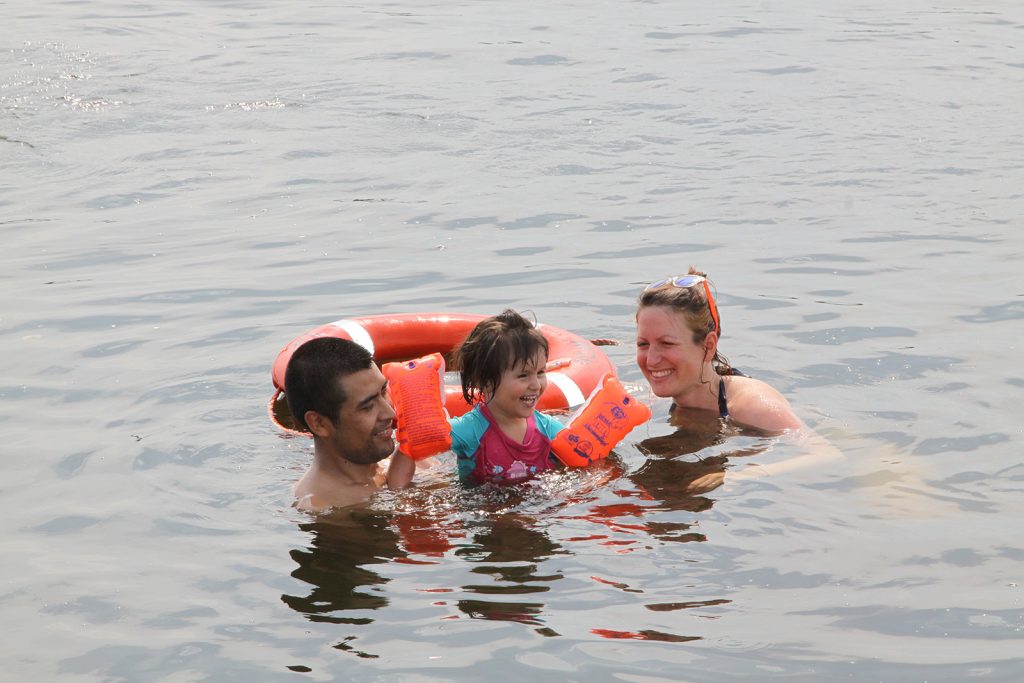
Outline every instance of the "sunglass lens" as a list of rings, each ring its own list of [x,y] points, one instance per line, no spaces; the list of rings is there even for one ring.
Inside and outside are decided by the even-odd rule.
[[[679,276],[671,279],[672,284],[680,288],[688,288],[703,280],[700,276],[692,275],[686,275],[684,276]]]
[[[666,285],[671,281],[671,278],[666,278],[652,283],[648,285],[645,289],[650,290],[656,289]]]

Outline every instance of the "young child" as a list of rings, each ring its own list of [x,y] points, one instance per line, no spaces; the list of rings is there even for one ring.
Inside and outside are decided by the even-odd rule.
[[[456,454],[460,480],[472,484],[489,483],[508,484],[522,482],[539,473],[557,466],[551,451],[551,441],[565,426],[557,420],[534,409],[547,384],[546,371],[548,344],[543,335],[523,316],[510,309],[479,322],[456,352],[456,365],[460,368],[462,389],[467,403],[474,406],[467,415],[451,420],[452,449]]]

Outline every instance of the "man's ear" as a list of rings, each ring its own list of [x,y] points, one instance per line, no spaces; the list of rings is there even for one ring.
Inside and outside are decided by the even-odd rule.
[[[329,437],[333,432],[334,426],[330,419],[320,413],[313,410],[308,410],[304,415],[304,419],[311,432],[316,436],[324,438]]]

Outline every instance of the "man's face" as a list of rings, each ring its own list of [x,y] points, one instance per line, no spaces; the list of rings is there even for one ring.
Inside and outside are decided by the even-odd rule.
[[[345,459],[357,464],[373,464],[391,455],[395,447],[393,435],[395,412],[388,397],[386,380],[375,364],[371,367],[346,376],[341,381],[346,399],[340,408],[337,416],[338,422],[330,439],[334,450]]]

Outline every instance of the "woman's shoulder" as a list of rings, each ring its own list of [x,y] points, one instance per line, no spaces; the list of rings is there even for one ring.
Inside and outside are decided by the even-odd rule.
[[[794,429],[801,429],[803,424],[793,411],[788,401],[780,392],[763,381],[744,376],[737,375],[726,377],[727,404],[731,418],[738,424],[768,431],[779,432]]]

